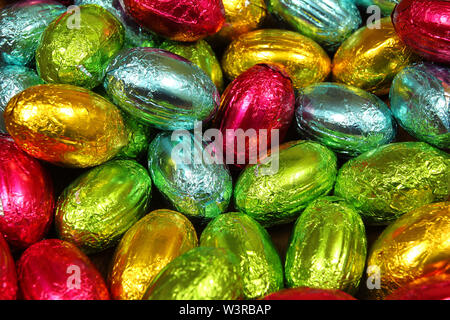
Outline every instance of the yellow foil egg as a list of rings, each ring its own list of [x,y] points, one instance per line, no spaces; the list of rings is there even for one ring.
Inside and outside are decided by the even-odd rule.
[[[358,87],[378,95],[383,95],[388,93],[393,79],[398,72],[418,58],[411,50],[405,46],[397,35],[389,17],[380,20],[368,26],[361,28],[344,41],[334,56],[332,73],[335,81]]]
[[[178,212],[163,209],[156,210],[147,215],[139,221],[130,229],[126,233],[117,247],[113,260],[112,267],[109,276],[109,283],[112,297],[115,299],[126,300],[141,300],[148,287],[162,269],[175,258],[193,248],[197,246],[197,237],[195,229],[189,220],[184,216]]]
[[[263,63],[274,64],[283,68],[290,77],[295,88],[300,88],[314,83],[321,82],[326,78],[330,71],[331,67],[330,59],[324,50],[314,41],[298,33],[286,30],[270,29],[261,29],[243,35],[231,43],[224,54],[222,62],[223,71],[231,81],[243,72],[256,64]]]

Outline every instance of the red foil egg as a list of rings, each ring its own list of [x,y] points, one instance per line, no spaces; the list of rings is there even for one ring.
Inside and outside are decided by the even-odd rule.
[[[443,63],[450,63],[450,1],[446,0],[402,0],[396,7],[392,15],[392,19],[396,32],[406,45],[422,56],[430,60]]]
[[[43,240],[29,247],[23,254],[18,262],[18,277],[21,294],[25,300],[109,300],[109,294],[103,278],[85,254],[72,244],[58,239],[51,239],[47,240]]]
[[[17,293],[17,281],[15,265],[13,258],[11,255],[8,245],[4,239],[2,234],[0,234],[0,300],[15,300]]]
[[[53,186],[50,178],[38,160],[31,157],[21,150],[8,135],[4,135],[0,134],[0,231],[4,234],[5,238],[11,246],[22,249],[42,239],[48,230],[53,218],[54,200]]]
[[[301,288],[285,289],[280,291],[269,295],[263,298],[263,300],[357,300],[349,294],[339,290],[329,289],[318,289],[303,287],[299,287]]]
[[[144,27],[173,40],[192,42],[213,34],[219,31],[225,21],[225,11],[221,0],[124,0],[126,10],[134,20]]]
[[[412,282],[405,286],[398,289],[386,298],[386,300],[450,300],[450,274],[443,274],[438,276],[426,277],[420,278]]]

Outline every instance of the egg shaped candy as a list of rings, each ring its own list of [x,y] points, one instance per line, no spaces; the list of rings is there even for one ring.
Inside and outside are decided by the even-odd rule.
[[[314,83],[323,81],[328,75],[330,71],[330,59],[324,50],[314,41],[298,33],[286,30],[270,29],[263,29],[247,33],[232,42],[226,50],[222,59],[222,65],[225,75],[232,80],[248,69],[256,64],[273,64],[283,66],[293,82],[294,87],[297,89]]]
[[[145,168],[136,162],[129,160],[114,160],[94,168],[83,174],[68,186],[58,198],[55,220],[56,229],[60,238],[75,244],[84,251],[88,253],[98,252],[114,245],[119,241],[121,236],[146,213],[151,195],[151,180]]]
[[[9,248],[1,233],[0,234],[0,289],[1,287],[0,296],[0,300],[15,300],[17,296],[17,291],[18,289],[17,284],[17,280],[15,264]]]
[[[387,300],[450,300],[450,274],[441,275],[419,278],[396,290],[391,294],[384,299]]]
[[[345,292],[339,290],[327,289],[322,289],[302,287],[303,288],[295,288],[285,289],[275,293],[273,293],[265,297],[263,300],[357,300]]]
[[[128,142],[128,134],[120,111],[110,102],[98,95],[84,88],[68,85],[45,84],[31,87],[14,96],[9,102],[4,113],[6,129],[20,147],[33,157],[59,165],[71,167],[88,167],[98,165],[114,157]]]
[[[129,300],[141,300],[148,287],[163,268],[174,259],[184,253],[197,246],[197,236],[194,227],[188,219],[179,213],[174,211],[162,209],[150,213],[136,223],[133,227],[129,229],[120,242],[115,252],[109,277],[109,281],[111,294],[114,299]]]
[[[402,142],[384,145],[348,161],[340,169],[336,182],[334,193],[338,196],[343,197],[359,211],[366,223],[383,225],[398,218],[405,213],[429,203],[446,200],[450,194],[450,156],[446,153],[427,144],[419,142]]]
[[[299,91],[297,101],[296,120],[300,134],[305,138],[317,141],[338,153],[349,156],[354,156],[382,145],[389,143],[396,137],[396,124],[388,107],[381,99],[361,89],[351,86],[334,83],[321,83],[309,86]]]

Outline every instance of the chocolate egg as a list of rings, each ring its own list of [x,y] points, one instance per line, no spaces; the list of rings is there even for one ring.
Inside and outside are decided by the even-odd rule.
[[[62,14],[67,8],[56,1],[46,0],[24,0],[5,7],[0,12],[0,49],[2,60],[7,64],[26,65],[32,62],[42,34],[49,23]]]
[[[234,212],[220,215],[210,222],[202,233],[200,241],[200,246],[205,247],[225,248],[236,255],[240,261],[241,277],[242,275],[244,297],[248,299],[252,299],[260,297],[279,290],[284,286],[284,278],[283,269],[280,258],[275,248],[267,231],[249,216],[241,213]]]
[[[125,121],[125,125],[127,129],[129,140],[128,144],[119,151],[115,158],[117,159],[124,158],[139,159],[146,155],[147,149],[151,139],[152,131],[149,127],[139,122],[134,118],[123,112],[123,117]]]
[[[441,148],[450,148],[450,68],[426,63],[415,65],[405,68],[395,77],[390,90],[390,101],[391,109],[397,121],[408,133],[420,140],[431,144]]]
[[[178,212],[162,209],[151,212],[131,227],[123,237],[115,251],[109,276],[109,281],[111,294],[114,299],[129,300],[141,300],[148,287],[163,268],[178,256],[197,246],[197,236],[194,228],[188,219]]]
[[[238,259],[235,255],[230,252],[223,249],[207,247],[197,247],[176,258],[163,269],[144,295],[144,300],[235,300],[242,297],[242,283]]]
[[[297,288],[285,289],[267,296],[262,300],[357,300],[345,292],[339,290],[310,288],[302,287],[304,288]]]
[[[295,88],[303,87],[314,83],[323,81],[328,75],[330,71],[330,59],[324,50],[314,41],[298,33],[286,30],[270,29],[263,29],[247,33],[232,42],[225,52],[222,61],[223,70],[228,79],[232,80],[245,71],[256,64],[265,63],[283,66],[293,82]]]
[[[335,197],[322,197],[312,202],[297,219],[286,255],[285,270],[286,279],[288,287],[304,287],[328,289],[336,289],[355,294],[364,270],[367,250],[367,241],[363,222],[357,211],[342,199]]]
[[[1,233],[0,234],[0,289],[0,300],[15,300],[17,296],[17,280],[15,264],[9,248]]]
[[[405,46],[396,33],[389,16],[378,21],[379,25],[375,24],[371,24],[358,30],[342,43],[334,57],[332,70],[334,79],[338,82],[354,86],[378,95],[388,94],[392,80],[397,73],[406,66],[416,60],[416,57],[409,48]]]
[[[104,281],[100,274],[85,255],[75,246],[67,242],[55,239],[49,239],[38,242],[27,249],[22,255],[18,263],[18,277],[22,296],[26,300],[109,300],[109,294]]]
[[[351,86],[334,83],[322,83],[309,86],[299,91],[297,102],[296,118],[299,131],[302,137],[320,142],[334,151],[349,156],[354,156],[382,145],[389,143],[395,138],[396,130],[396,124],[388,107],[381,99],[361,89]]]
[[[194,128],[195,121],[208,121],[218,108],[220,98],[216,87],[207,74],[188,60],[164,50],[148,48],[134,48],[123,51],[117,55],[108,67],[104,85],[108,94],[115,103],[140,121],[164,130],[189,129]]]
[[[387,300],[450,300],[450,274],[427,277],[420,278],[396,290],[391,294],[384,299]]]
[[[45,170],[39,162],[22,151],[9,136],[0,133],[0,232],[4,235],[6,240],[14,247],[22,249],[42,239],[47,232],[53,219],[54,201],[53,187],[51,179]]]
[[[45,84],[31,87],[14,96],[9,102],[4,113],[6,128],[17,144],[29,154],[36,158],[64,166],[73,167],[88,167],[98,165],[114,157],[128,142],[128,137],[120,111],[110,102],[98,95],[84,88],[68,85]]]
[[[129,160],[114,160],[94,168],[83,174],[68,186],[58,198],[55,220],[56,229],[60,238],[75,244],[84,251],[90,253],[101,251],[116,244],[124,233],[132,226],[146,213],[151,194],[151,180],[145,168],[136,162]]]
[[[303,209],[312,201],[321,196],[326,194],[332,189],[337,173],[336,157],[333,152],[318,143],[310,141],[294,141],[282,144],[278,150],[271,150],[272,154],[260,163],[248,166],[243,170],[236,183],[234,192],[235,204],[238,210],[249,215],[266,227],[289,222],[295,220]]]
[[[108,10],[96,5],[84,5],[75,10],[70,10],[59,18],[55,20],[45,29],[36,52],[36,64],[37,70],[42,79],[49,83],[59,83],[76,85],[90,89],[95,87],[101,83],[105,74],[106,67],[116,53],[122,48],[124,40],[124,29],[121,23]]]

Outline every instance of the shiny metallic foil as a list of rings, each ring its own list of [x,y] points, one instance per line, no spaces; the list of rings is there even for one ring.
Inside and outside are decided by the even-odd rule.
[[[391,294],[384,299],[387,300],[450,300],[450,274],[436,275],[438,276],[423,277],[419,278],[396,290]]]
[[[163,268],[174,259],[180,255],[197,246],[197,237],[195,229],[189,220],[181,214],[172,210],[161,209],[150,213],[136,223],[124,236],[116,249],[109,275],[109,283],[111,294],[114,299],[128,300],[141,300],[148,287]]]
[[[285,269],[286,280],[289,287],[304,287],[328,289],[338,289],[352,294],[356,293],[365,265],[367,250],[367,241],[363,222],[357,211],[350,205],[346,203],[344,199],[330,196],[317,199],[308,206],[300,216],[296,222],[286,256]]]
[[[104,86],[110,98],[120,107],[142,122],[164,130],[193,129],[196,121],[208,121],[217,110],[220,100],[218,91],[214,84],[207,74],[195,65],[182,57],[161,49],[143,48],[125,49],[115,57],[108,67]]]
[[[404,45],[396,33],[389,17],[379,20],[380,26],[363,27],[354,33],[345,41],[342,44],[334,56],[333,65],[333,76],[335,81],[358,87],[366,91],[379,95],[388,94],[393,77],[406,66],[418,59],[411,50]]]
[[[203,247],[195,248],[176,258],[162,270],[144,295],[144,300],[234,300],[242,298],[243,290],[243,285],[240,273],[239,261],[237,257],[229,251],[219,248]]]
[[[283,68],[291,78],[296,89],[315,83],[323,81],[328,75],[330,71],[330,59],[324,50],[314,41],[298,33],[286,30],[270,29],[263,29],[247,33],[232,42],[225,52],[222,61],[222,67],[225,74],[231,81],[243,72],[256,64],[262,63],[279,65]]]
[[[235,212],[233,213],[227,213],[219,216],[209,223],[202,233],[200,241],[200,246],[205,247],[213,247],[226,249],[233,253],[239,258],[240,262],[241,273],[243,281],[244,297],[247,299],[254,299],[282,289],[284,285],[284,275],[281,260],[275,248],[267,231],[253,219],[247,215]]]
[[[390,16],[395,7],[400,1],[401,0],[350,0],[354,2],[355,2],[356,5],[363,7],[365,11],[366,11],[369,6],[371,6],[375,5],[381,10],[381,14],[384,16]],[[368,13],[374,13],[374,9],[369,9]]]
[[[345,292],[339,290],[310,288],[303,287],[301,288],[297,288],[285,289],[267,296],[262,300],[357,300]]]
[[[262,161],[263,163],[247,166],[239,177],[234,190],[235,205],[238,210],[249,215],[266,227],[289,222],[295,220],[303,209],[312,201],[319,197],[328,193],[332,189],[337,173],[336,157],[333,152],[318,143],[310,141],[292,141],[280,146],[279,155],[275,154]]]
[[[109,293],[103,278],[94,266],[89,260],[77,247],[70,243],[56,239],[49,239],[38,242],[27,249],[22,255],[18,262],[18,277],[22,295],[25,300],[109,300]]]
[[[198,141],[195,136],[188,132],[176,134],[172,137],[172,132],[165,132],[157,135],[149,146],[148,161],[148,168],[154,184],[159,190],[172,204],[178,211],[192,218],[197,218],[201,220],[209,220],[226,211],[233,191],[232,180],[230,173],[224,164],[213,163],[214,158],[210,157],[206,158],[210,146],[204,141]]]
[[[128,137],[122,116],[116,106],[100,96],[86,89],[69,85],[46,84],[31,87],[23,91],[10,100],[4,113],[6,129],[20,147],[29,154],[36,158],[64,166],[73,167],[88,167],[98,165],[114,157],[128,142]]]
[[[360,14],[357,8],[353,2],[348,0],[268,0],[268,7],[269,11],[290,25],[293,29],[317,42],[329,51],[335,51],[343,41],[351,35],[354,31],[358,29],[362,22]]]
[[[390,143],[395,138],[396,132],[396,124],[388,107],[380,98],[356,87],[333,83],[321,83],[306,87],[299,91],[297,102],[296,118],[299,131],[303,138],[314,140],[319,142],[338,153],[350,156],[355,156],[384,144]]]
[[[139,220],[146,213],[151,196],[151,180],[145,168],[136,162],[129,160],[113,160],[90,170],[79,177],[67,187],[58,199],[55,220],[56,229],[60,238],[73,243],[87,253],[99,252],[116,244],[125,232]]]
[[[441,148],[450,148],[450,68],[442,66],[435,65],[428,63],[415,65],[405,68],[395,77],[390,90],[390,103],[392,112],[400,125],[410,134],[420,140],[431,144]]]
[[[56,1],[46,0],[23,0],[15,3],[4,8],[0,11],[0,54],[2,59],[6,64],[27,65],[32,62],[42,34],[49,23],[66,11],[66,7]]]
[[[361,155],[349,161],[342,166],[337,177],[334,193],[338,196],[343,197],[359,211],[366,223],[378,225],[385,225],[396,219],[405,213],[429,203],[448,199],[450,195],[450,156],[446,153],[427,144],[419,142],[402,142],[382,146]]]
[[[134,118],[130,116],[123,112],[123,116],[129,137],[129,141],[127,145],[121,149],[115,158],[124,158],[139,159],[146,155],[148,146],[149,145],[152,133],[152,129],[145,125],[139,122]]]
[[[426,205],[408,212],[386,228],[371,248],[367,265],[369,266],[367,272],[368,277],[372,277],[377,274],[381,276],[380,281],[380,289],[366,290],[370,298],[381,299],[395,290],[422,276],[427,266],[441,260],[450,260],[450,202],[440,202]],[[433,272],[439,273],[438,269]]]
[[[122,48],[124,40],[124,28],[117,18],[107,10],[97,5],[85,5],[79,7],[79,11],[75,10],[69,11],[59,18],[55,20],[46,28],[36,52],[36,64],[37,70],[42,79],[49,83],[59,83],[70,84],[92,89],[101,83],[105,74],[106,67],[116,53]]]
[[[0,232],[0,289],[0,300],[15,300],[17,296],[17,290],[18,290],[15,264],[8,245]]]

